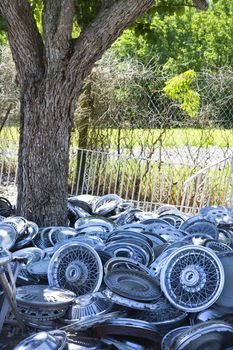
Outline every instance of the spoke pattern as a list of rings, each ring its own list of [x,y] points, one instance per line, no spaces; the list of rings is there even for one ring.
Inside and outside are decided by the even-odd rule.
[[[72,245],[68,244],[57,252],[52,260],[50,264],[49,273],[49,282],[54,286],[58,286],[70,290],[74,292],[79,296],[87,294],[98,290],[102,280],[102,266],[101,261],[96,252],[90,247],[85,244],[78,243]],[[73,271],[77,273],[77,277],[72,279],[68,277],[67,271]]]
[[[172,303],[182,310],[194,311],[198,311],[211,305],[221,293],[224,276],[220,261],[205,248],[195,247],[190,246],[187,248],[182,248],[177,252],[173,253],[171,257],[168,257],[163,269],[163,276],[164,280],[162,282],[165,294]]]

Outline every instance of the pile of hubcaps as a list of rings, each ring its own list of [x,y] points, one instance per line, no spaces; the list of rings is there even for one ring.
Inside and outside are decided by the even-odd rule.
[[[7,277],[9,264],[20,266],[16,282],[15,305],[24,323],[34,332],[39,332],[22,341],[15,349],[63,349],[70,350],[93,349],[126,349],[199,350],[203,349],[210,350],[230,349],[233,344],[233,249],[233,210],[225,207],[204,207],[197,216],[187,217],[173,206],[163,206],[153,213],[134,208],[132,203],[124,201],[116,194],[99,197],[85,196],[72,197],[68,202],[70,227],[45,227],[41,228],[21,217],[13,216],[13,206],[3,198],[0,225],[0,267]]]

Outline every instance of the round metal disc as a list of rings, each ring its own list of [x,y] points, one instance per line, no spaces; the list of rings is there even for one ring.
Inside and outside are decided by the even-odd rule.
[[[196,223],[205,222],[207,221],[210,222],[212,221],[207,220],[200,215],[196,215],[194,216],[193,216],[184,221],[179,228],[180,229],[184,231],[185,231],[191,226]]]
[[[14,349],[15,350],[64,350],[66,345],[66,338],[67,340],[66,333],[63,331],[53,331],[51,332],[41,332],[33,335],[25,339],[17,345]]]
[[[193,326],[186,330],[176,337],[171,343],[171,348],[175,350],[203,350],[201,349],[210,350],[219,350],[226,349],[232,345],[233,337],[233,328],[230,324],[220,321],[209,321]]]
[[[83,218],[78,219],[75,223],[75,226],[74,226],[76,230],[81,232],[81,231],[89,228],[89,232],[91,229],[91,227],[95,227],[95,229],[99,227],[102,231],[110,232],[114,229],[115,225],[113,221],[109,219],[102,217],[92,215],[94,216],[90,216]]]
[[[92,236],[92,234],[88,233],[89,234],[81,235],[80,236],[70,239],[69,243],[70,242],[82,242],[87,244],[92,247],[96,250],[101,250],[103,249],[105,245],[104,246],[104,241],[99,237],[95,235],[95,233],[94,232]],[[98,236],[98,233],[97,234]]]
[[[125,318],[118,318],[116,319],[109,320],[102,324],[95,326],[94,328],[98,335],[102,336],[109,335],[115,335],[131,337],[142,339],[150,340],[154,342],[154,348],[156,349],[160,345],[161,337],[157,327],[147,322],[133,319]]]
[[[0,197],[0,215],[3,216],[4,220],[7,216],[8,217],[12,214],[13,210],[12,205],[8,199],[4,197]]]
[[[218,224],[223,224],[228,223],[226,224],[231,224],[233,223],[232,210],[223,206],[209,206],[200,209],[200,215],[201,215],[207,219],[208,219],[217,223]]]
[[[77,236],[77,231],[74,229],[70,227],[55,227],[51,229],[48,234],[49,238],[50,241],[53,246],[58,243],[63,242],[67,239]]]
[[[46,277],[48,272],[48,268],[50,260],[46,257],[44,259],[30,263],[26,267],[29,273],[36,276]]]
[[[206,234],[211,236],[212,238],[217,239],[218,239],[218,230],[215,224],[206,220],[205,222],[203,219],[199,221],[197,221],[188,227],[186,228],[185,232],[187,232],[189,234]]]
[[[165,242],[173,242],[178,240],[184,237],[184,232],[179,230],[172,226],[167,226],[167,227],[159,229],[158,229],[154,232],[159,235],[167,241]]]
[[[102,294],[97,292],[76,298],[75,302],[70,308],[67,313],[68,319],[73,320],[82,320],[92,316],[100,315],[109,311],[110,311],[113,305],[111,301],[106,298],[104,298]]]
[[[187,312],[195,312],[203,310],[212,305],[219,297],[223,289],[224,283],[224,271],[221,262],[215,253],[209,249],[201,246],[188,245],[180,248],[170,254],[162,267],[160,278],[161,287],[167,299],[176,307]]]
[[[21,316],[25,322],[26,324],[35,323],[40,324],[41,321],[41,326],[45,326],[44,322],[49,322],[62,318],[65,314],[67,310],[67,307],[63,308],[58,307],[58,308],[51,309],[46,306],[44,307],[40,306],[39,308],[38,306],[34,308],[30,306],[26,305],[19,305],[18,303],[17,308]],[[42,329],[46,329],[47,328],[35,327],[36,328]]]
[[[169,212],[171,213],[166,213],[162,215],[161,215],[158,217],[166,221],[171,224],[173,223],[174,227],[179,228],[183,222],[184,222],[186,218],[180,215],[179,212]]]
[[[216,254],[227,251],[232,251],[232,248],[225,244],[213,239],[209,239],[204,242],[204,246],[205,246],[213,250]]]
[[[120,243],[124,245],[122,246],[128,246],[128,244],[132,244],[135,246],[139,246],[146,254],[149,258],[149,262],[150,262],[154,260],[154,252],[152,246],[152,242],[151,245],[146,242],[145,240],[135,237],[136,238],[130,237],[129,238],[126,234],[125,237],[113,237],[109,243],[108,242],[108,246],[111,246],[111,244]]]
[[[56,308],[60,307],[64,308],[69,306],[73,302],[75,298],[75,294],[71,291],[57,288],[50,288],[45,285],[31,285],[29,286],[23,286],[16,289],[16,298],[17,304],[21,305],[25,305],[33,307],[37,306],[39,307]]]
[[[19,258],[26,259],[27,261],[27,263],[31,263],[36,262],[42,259],[44,255],[44,253],[40,248],[32,247],[28,247],[30,248],[25,248],[17,251],[12,254],[13,258]]]
[[[153,301],[158,299],[161,295],[161,291],[157,282],[154,278],[140,271],[124,270],[120,270],[116,269],[118,270],[113,270],[105,276],[105,282],[109,289],[118,294],[124,297],[135,300],[142,301]]]
[[[110,213],[123,201],[122,198],[115,194],[107,194],[109,195],[105,195],[96,200],[96,201],[93,206],[93,212],[98,215],[102,215],[104,216]]]
[[[145,310],[139,311],[134,310],[130,313],[130,317],[134,318],[135,319],[142,320],[153,323],[155,325],[170,325],[178,323],[182,321],[187,317],[187,313],[184,312],[172,306],[165,298],[161,297],[156,303],[158,307],[154,310],[150,311],[151,310]]]
[[[21,265],[21,267],[17,276],[17,286],[30,285],[34,284],[38,284],[40,281],[39,277],[35,276],[33,276],[29,273],[27,269],[27,265]]]
[[[150,270],[144,265],[140,263],[133,259],[127,258],[111,258],[109,259],[108,259],[104,266],[104,273],[107,274],[113,270],[114,269],[124,269],[135,270],[144,272],[149,275],[150,274]]]
[[[28,225],[28,223],[26,219],[22,217],[18,216],[13,216],[6,218],[3,222],[8,224],[14,227],[19,235],[23,234],[26,229],[27,229]]]
[[[169,227],[174,227],[171,225],[166,221],[158,218],[159,219],[151,219],[143,221],[140,223],[146,226],[146,231],[157,233],[157,230],[165,229]]]
[[[19,235],[15,244],[14,247],[15,250],[23,247],[30,243],[32,240],[37,234],[39,230],[38,226],[36,223],[29,221],[27,223],[27,228]]]
[[[216,304],[219,306],[229,308],[233,308],[233,251],[228,251],[230,252],[226,252],[219,254],[219,258],[223,266],[224,271],[225,275],[225,281],[224,285],[223,290],[219,298],[217,299]]]
[[[93,248],[86,244],[81,242],[71,242],[63,245],[57,250],[50,261],[48,269],[48,277],[49,285],[55,287],[61,287],[73,291],[78,296],[79,296],[94,292],[98,290],[102,282],[103,274],[103,268],[101,260],[99,256]]]
[[[113,256],[117,257],[121,257],[132,258],[147,266],[149,264],[151,257],[149,252],[145,250],[141,247],[136,244],[130,243],[126,243],[119,241],[115,241],[117,242],[111,242],[105,245],[104,251],[107,252]]]
[[[123,297],[111,291],[110,289],[106,288],[102,293],[109,299],[114,303],[121,306],[125,306],[123,307],[139,310],[156,310],[157,308],[158,307],[156,301],[155,303],[147,302],[141,302]]]
[[[132,238],[144,241],[152,247],[153,245],[151,241],[144,233],[145,232],[139,232],[135,231],[132,229],[122,229],[122,226],[121,229],[116,229],[110,233],[110,234],[108,237],[107,242],[113,241],[117,238]]]
[[[181,327],[173,329],[167,333],[166,333],[161,342],[161,350],[171,350],[171,343],[175,338],[176,337],[182,333],[186,330],[190,328],[189,326],[184,326],[182,327]]]
[[[10,224],[4,223],[4,221],[3,220],[0,224],[0,247],[3,249],[9,249],[13,247],[16,241],[18,235],[16,229],[12,226]]]
[[[121,213],[115,221],[115,223],[119,226],[131,224],[140,222],[141,220],[136,216],[141,213],[142,213],[142,210],[138,208],[134,208],[133,205],[129,206],[128,204],[123,208],[125,209],[123,213]],[[122,205],[118,205],[121,206],[122,208]]]
[[[219,227],[218,226],[219,234],[218,241],[225,244],[229,246],[232,246],[233,244],[233,231],[229,228],[231,227],[226,227],[226,225],[223,226]]]
[[[9,251],[4,249],[0,249],[0,266],[3,266],[9,263],[12,259],[12,255]]]

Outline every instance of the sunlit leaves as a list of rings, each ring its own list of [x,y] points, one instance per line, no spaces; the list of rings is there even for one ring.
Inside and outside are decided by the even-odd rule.
[[[214,70],[217,67],[233,65],[232,45],[233,37],[233,1],[219,0],[214,2],[208,11],[198,11],[188,6],[183,15],[176,13],[172,15],[164,15],[156,13],[155,9],[136,22],[131,29],[129,35],[129,30],[114,44],[114,48],[123,55],[136,56],[145,63],[157,56],[160,66],[163,66],[167,73],[181,73],[187,70],[192,69],[199,71],[205,68]]]
[[[29,2],[31,6],[34,16],[35,20],[36,20],[37,26],[40,32],[42,32],[42,19],[43,1],[41,0],[29,0]]]
[[[191,88],[191,83],[196,79],[196,73],[192,70],[190,70],[172,78],[165,84],[164,91],[168,97],[175,101],[177,101],[180,103],[180,107],[191,117],[195,117],[197,114],[200,102],[200,97],[198,93]]]

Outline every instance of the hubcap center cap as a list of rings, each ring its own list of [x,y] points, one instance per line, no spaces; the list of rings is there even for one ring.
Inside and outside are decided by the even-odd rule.
[[[82,271],[79,265],[74,263],[71,263],[67,268],[65,273],[67,281],[72,282],[74,282],[78,280],[82,277]]]
[[[187,271],[184,276],[184,283],[188,286],[193,286],[197,284],[199,280],[199,273],[196,271],[189,270],[191,271]]]
[[[183,286],[183,288],[202,287],[202,284],[205,283],[205,275],[203,270],[201,267],[194,265],[189,265],[183,270],[180,277],[180,281]]]

